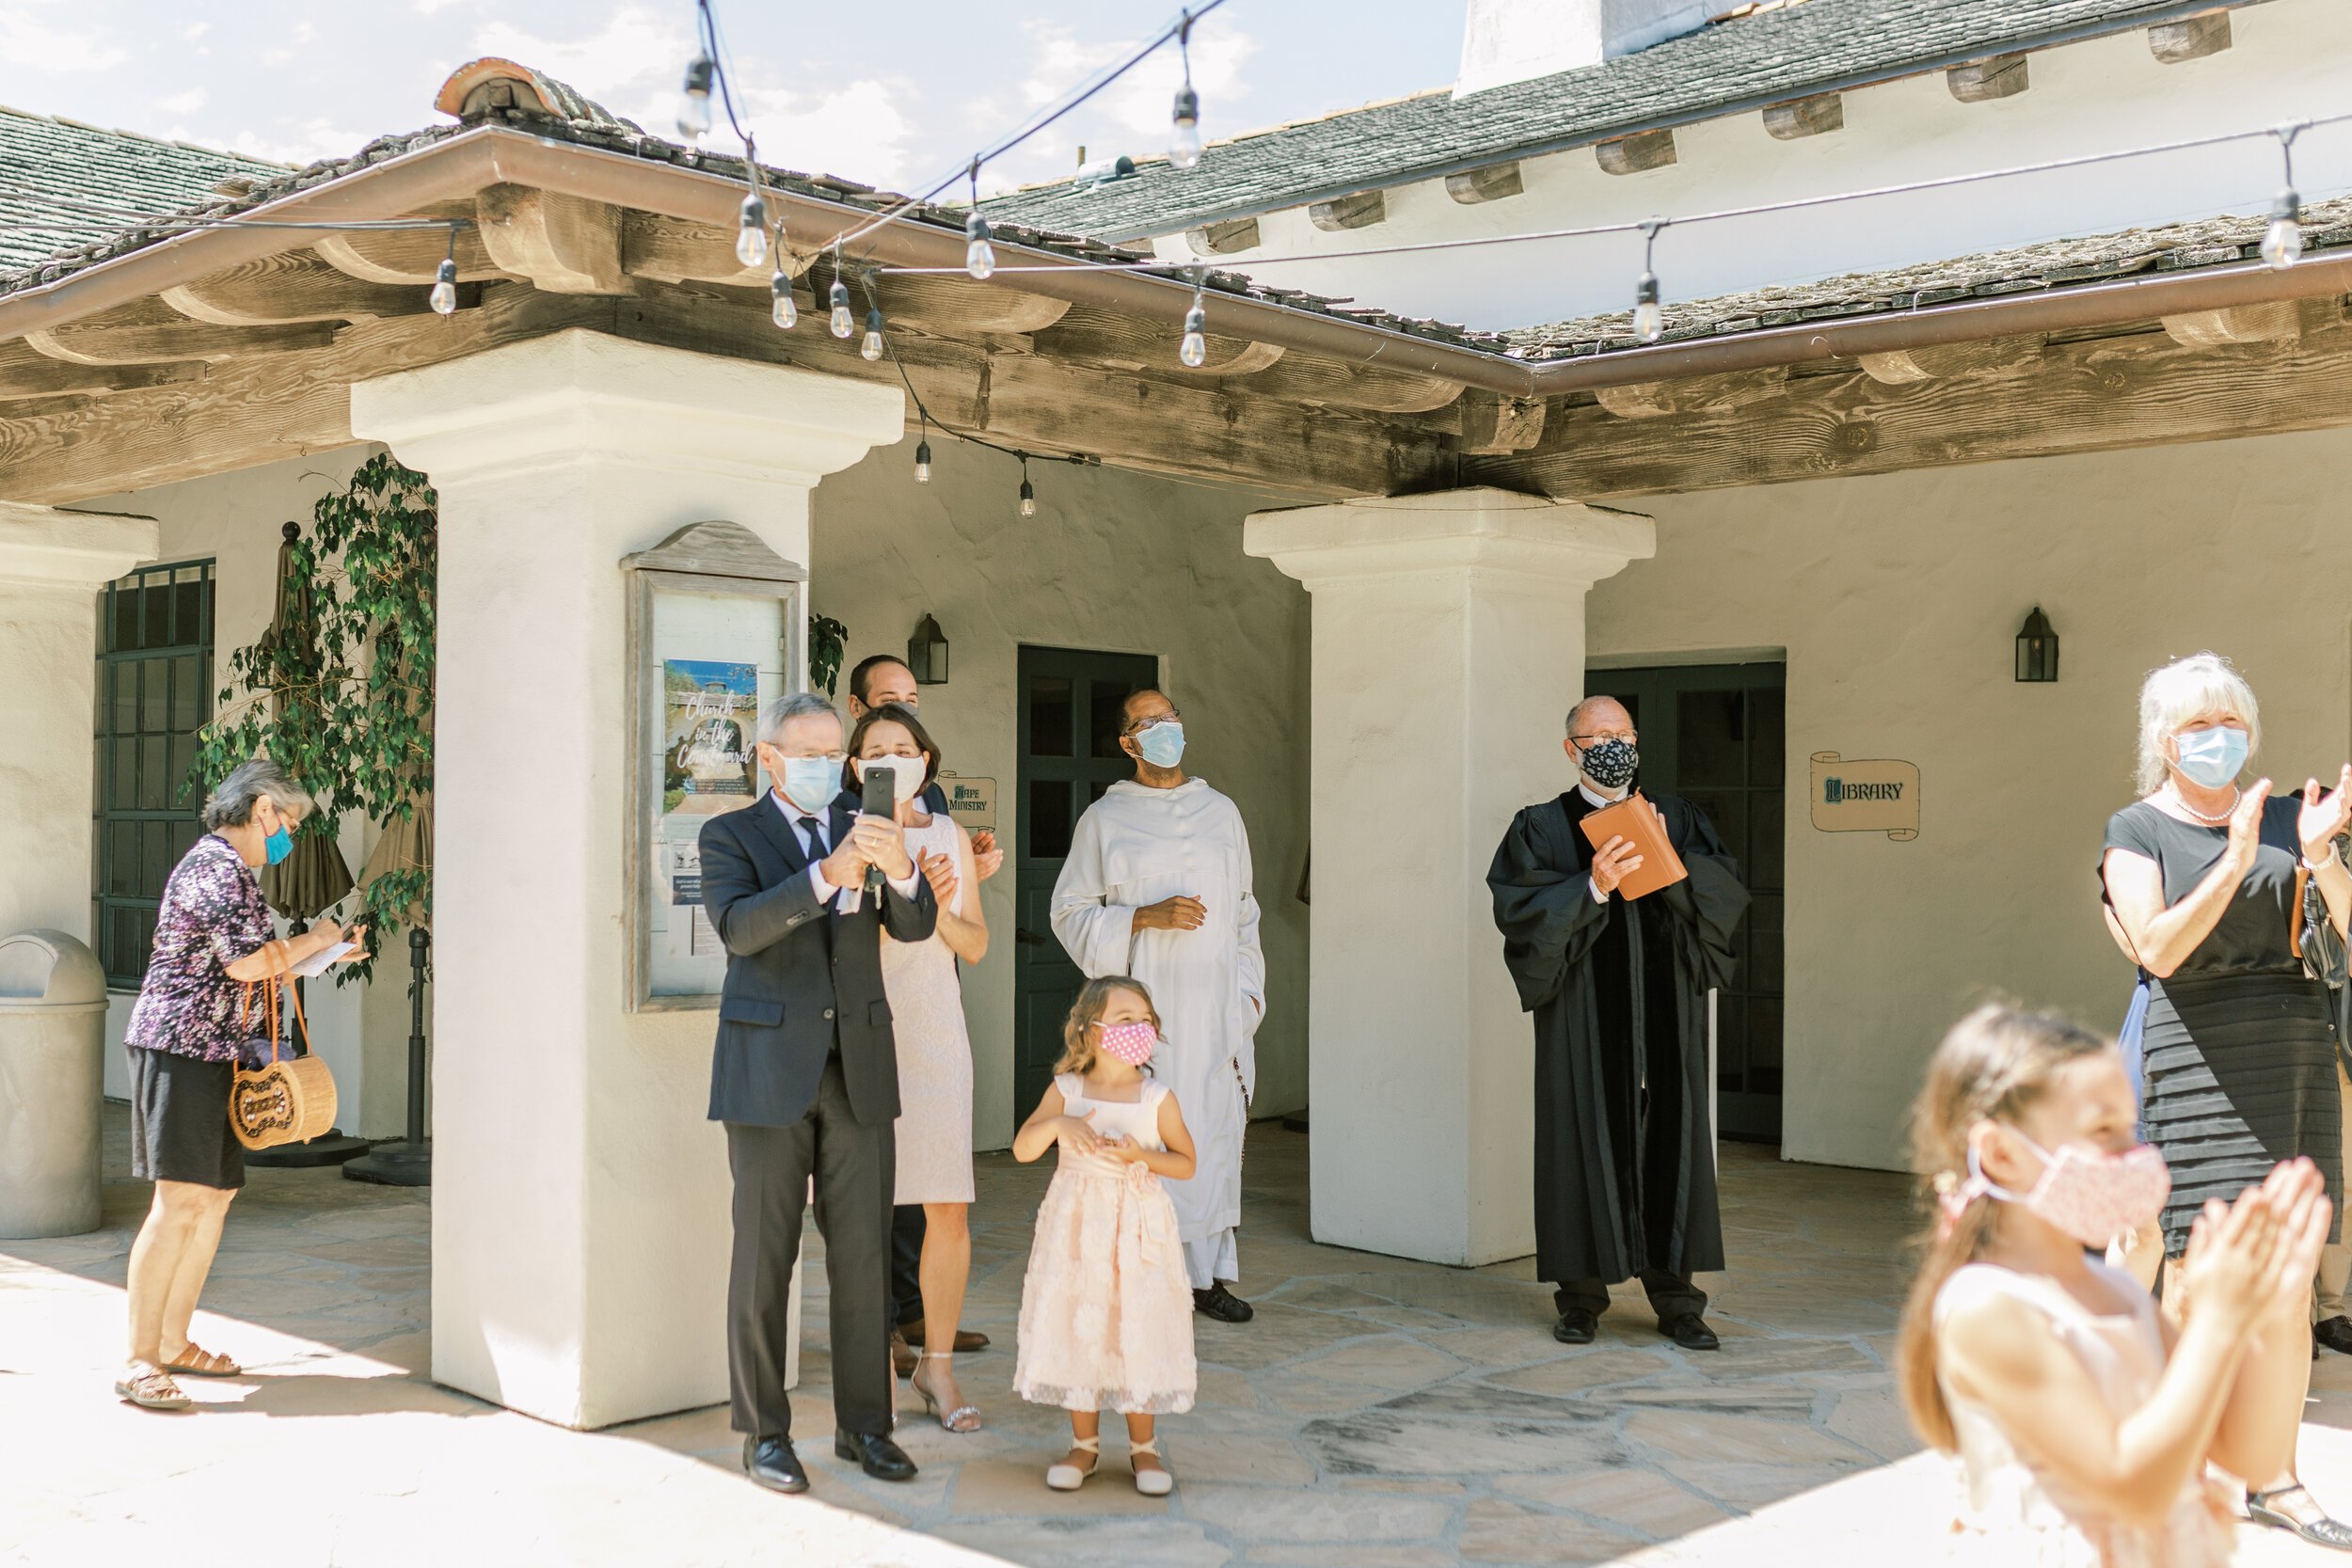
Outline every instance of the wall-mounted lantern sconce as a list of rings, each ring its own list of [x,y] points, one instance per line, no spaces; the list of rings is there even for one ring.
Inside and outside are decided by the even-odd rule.
[[[918,685],[947,684],[949,666],[949,643],[934,618],[928,611],[918,624],[908,642],[907,664]]]
[[[2056,682],[2058,678],[2059,640],[2042,610],[2037,606],[2028,614],[2016,639],[2015,651],[2015,680],[2019,682]]]

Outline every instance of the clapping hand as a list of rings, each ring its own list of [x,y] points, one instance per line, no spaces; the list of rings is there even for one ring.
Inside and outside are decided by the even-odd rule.
[[[2241,798],[2232,814],[2225,855],[2237,869],[2241,879],[2252,866],[2257,849],[2264,810],[2272,786],[2269,779],[2261,779],[2242,792]]]
[[[1058,1118],[1057,1138],[1062,1147],[1073,1153],[1082,1155],[1095,1153],[1103,1148],[1104,1141],[1086,1119],[1076,1117],[1065,1116]]]
[[[2326,1194],[2324,1179],[2308,1157],[2278,1164],[2261,1188],[2280,1220],[2279,1239],[2275,1253],[2272,1286],[2274,1308],[2302,1325],[2307,1307],[2309,1283],[2332,1229],[2333,1207]]]
[[[2266,1186],[2248,1188],[2233,1204],[2225,1207],[2218,1198],[2209,1199],[2195,1221],[2183,1263],[2184,1277],[2193,1312],[2211,1315],[2238,1332],[2246,1331],[2274,1307],[2281,1272],[2300,1250],[2280,1245],[2280,1215]],[[2309,1289],[2308,1274],[2295,1285],[2299,1296]]]
[[[941,908],[946,909],[952,903],[958,883],[955,863],[952,857],[943,853],[925,851],[920,854],[918,863]]]
[[[2338,836],[2352,825],[2352,764],[2345,764],[2335,789],[2323,795],[2317,779],[2308,780],[2302,791],[2302,803],[2298,817],[2298,832],[2306,863],[2315,865],[2325,863]]]
[[[975,857],[976,879],[984,881],[993,877],[1002,866],[1005,855],[993,830],[983,829],[973,832],[971,837]]]

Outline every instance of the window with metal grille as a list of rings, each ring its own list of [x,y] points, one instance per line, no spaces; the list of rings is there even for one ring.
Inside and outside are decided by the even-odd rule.
[[[111,986],[134,990],[141,983],[151,947],[161,895],[169,872],[200,834],[200,800],[188,779],[199,728],[213,707],[214,562],[206,560],[147,567],[100,590],[95,691],[94,876],[93,926],[100,958]]]

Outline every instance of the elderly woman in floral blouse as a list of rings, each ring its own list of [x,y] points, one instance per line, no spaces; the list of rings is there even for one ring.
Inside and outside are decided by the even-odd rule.
[[[244,1180],[243,1150],[230,1131],[229,1104],[238,1050],[246,1034],[239,1004],[246,985],[280,974],[346,937],[335,921],[324,920],[305,935],[278,940],[254,868],[280,862],[291,849],[291,832],[312,809],[311,798],[274,763],[259,757],[235,768],[211,794],[202,812],[207,832],[177,864],[163,893],[152,955],[125,1035],[132,1084],[133,1175],[153,1181],[153,1203],[130,1254],[128,1286],[130,1325],[129,1362],[115,1392],[145,1409],[182,1410],[191,1403],[171,1374],[231,1377],[243,1370],[234,1361],[189,1341],[189,1323],[217,1244],[228,1206]],[[358,947],[343,961],[365,956]]]

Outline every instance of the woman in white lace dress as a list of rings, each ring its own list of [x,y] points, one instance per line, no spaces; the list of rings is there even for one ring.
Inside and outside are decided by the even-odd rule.
[[[852,731],[848,749],[861,778],[866,766],[888,767],[893,770],[898,813],[909,851],[931,885],[940,911],[934,935],[912,945],[882,937],[882,973],[896,1037],[901,1111],[896,1125],[895,1204],[923,1206],[926,1227],[919,1266],[927,1346],[911,1384],[946,1430],[964,1433],[979,1430],[980,1413],[963,1401],[950,1367],[970,1264],[969,1205],[974,1197],[972,1117],[973,1066],[957,965],[979,962],[988,945],[972,844],[964,830],[945,814],[925,815],[916,799],[939,772],[940,752],[912,711],[891,703],[868,710]]]

